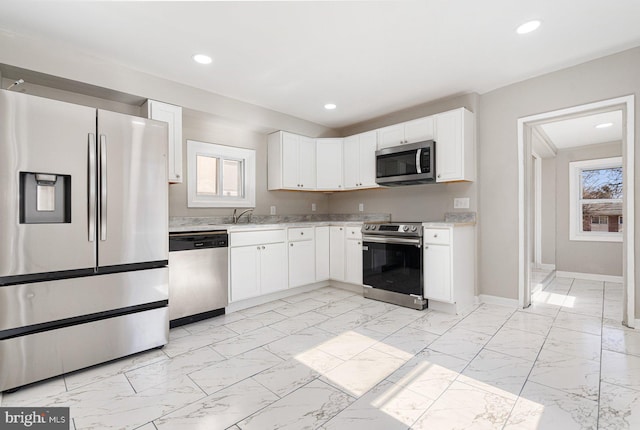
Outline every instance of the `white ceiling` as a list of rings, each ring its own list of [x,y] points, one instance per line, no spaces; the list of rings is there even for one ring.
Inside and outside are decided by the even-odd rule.
[[[616,111],[596,114],[554,122],[547,123],[539,126],[541,128],[548,139],[558,149],[564,149],[573,147],[618,141],[622,141],[622,111]],[[602,128],[595,128],[598,124],[612,123],[612,127]]]
[[[488,1],[468,0],[293,2],[127,2],[3,0],[0,10],[0,28],[29,36],[45,38],[157,76],[258,105],[335,128],[349,125],[439,98],[470,92],[483,93],[502,86],[640,45],[640,0],[537,0],[533,1],[497,0]],[[542,19],[540,30],[527,35],[516,35],[515,27],[531,19]],[[194,53],[205,53],[215,58],[213,64],[206,66],[197,65],[190,59]],[[329,101],[338,105],[335,111],[326,111],[322,106]]]

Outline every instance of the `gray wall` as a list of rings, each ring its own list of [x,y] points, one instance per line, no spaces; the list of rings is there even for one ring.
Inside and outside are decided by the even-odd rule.
[[[622,242],[599,242],[573,241],[569,240],[569,209],[570,205],[569,184],[569,162],[619,156],[622,154],[621,142],[610,143],[586,146],[558,151],[556,159],[557,193],[557,200],[556,270],[562,271],[622,276],[623,246]]]
[[[270,214],[270,206],[276,206],[277,214],[294,214],[329,213],[329,197],[326,193],[307,192],[267,191],[267,139],[266,134],[250,130],[246,126],[211,115],[198,112],[183,108],[183,171],[187,173],[187,149],[186,140],[194,140],[211,143],[247,148],[256,150],[256,205],[254,214],[266,215]],[[180,184],[169,184],[169,210],[170,216],[197,216],[230,215],[234,209],[198,208],[187,208],[187,181]],[[311,211],[311,203],[317,203],[316,213]]]
[[[640,48],[635,48],[624,52],[524,81],[483,94],[480,98],[479,111],[479,181],[479,211],[482,219],[479,234],[479,280],[481,293],[515,299],[518,295],[518,189],[517,120],[522,117],[631,94],[636,94],[635,122],[636,126],[636,137],[635,148],[639,147],[640,131],[637,126],[640,122],[640,110],[637,105],[640,94]],[[640,175],[636,175],[635,189],[636,213],[635,223],[640,223],[638,208],[640,189]],[[640,242],[640,231],[636,229],[636,256]],[[636,309],[640,310],[640,294],[636,294]],[[640,161],[640,151],[635,152],[635,165]],[[636,277],[640,276],[640,267],[636,266]]]
[[[541,168],[542,172],[541,213],[541,259],[543,264],[556,264],[556,158],[543,158]]]

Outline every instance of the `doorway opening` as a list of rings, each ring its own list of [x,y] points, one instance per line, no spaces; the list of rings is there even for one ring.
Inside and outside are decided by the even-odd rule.
[[[634,193],[634,96],[628,96],[526,117],[518,120],[519,189],[519,302],[521,307],[528,307],[531,303],[531,295],[553,276],[556,269],[556,251],[561,249],[553,240],[564,241],[574,248],[580,239],[590,243],[600,240],[604,242],[622,241],[622,281],[624,293],[622,316],[623,322],[630,327],[635,327]],[[555,199],[557,208],[544,202],[544,191],[550,180],[559,182],[549,176],[549,172],[556,171],[568,183],[571,174],[567,165],[557,167],[548,161],[562,158],[564,165],[570,157],[565,153],[572,149],[561,148],[561,157],[556,156],[561,145],[572,145],[588,152],[602,155],[615,150],[615,142],[619,142],[620,171],[623,181],[621,202],[604,199],[597,200],[599,206],[586,204],[579,206],[578,216],[572,208],[569,186],[563,187],[562,194]],[[594,122],[598,125],[611,122],[610,134],[618,127],[619,137],[599,138],[596,133],[586,131],[593,130]],[[555,227],[549,220],[557,210],[566,213],[566,225]],[[583,180],[575,172],[591,172],[580,168],[580,163],[567,163],[576,165],[572,167],[578,185]],[[581,123],[591,141],[583,141],[575,130]],[[587,232],[592,236],[585,238],[576,233],[576,227],[579,233]],[[545,231],[545,218],[548,230],[550,223],[556,231]],[[619,279],[620,276],[604,276],[600,279]],[[596,155],[591,157],[605,159],[614,157],[601,157]],[[617,117],[617,127],[614,120],[607,119]]]

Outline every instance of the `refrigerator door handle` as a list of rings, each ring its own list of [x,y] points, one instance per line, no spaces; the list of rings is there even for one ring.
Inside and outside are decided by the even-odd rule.
[[[88,238],[89,242],[94,242],[96,234],[96,187],[97,173],[96,171],[97,167],[96,160],[96,137],[94,133],[89,133],[88,138],[88,149],[89,177],[88,208]]]
[[[100,135],[100,240],[106,241],[107,237],[107,143],[105,135]]]

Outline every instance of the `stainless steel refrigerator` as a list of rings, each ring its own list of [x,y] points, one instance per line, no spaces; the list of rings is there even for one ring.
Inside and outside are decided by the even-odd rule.
[[[167,127],[165,123],[24,94],[0,90],[0,392],[106,361],[163,345],[168,342],[168,242]]]

